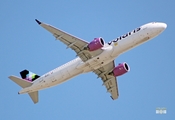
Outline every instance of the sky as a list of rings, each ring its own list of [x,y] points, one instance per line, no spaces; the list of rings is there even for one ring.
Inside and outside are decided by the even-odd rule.
[[[174,34],[175,18],[174,12],[175,10],[175,0],[146,0],[148,1],[134,0],[130,1],[124,0],[90,0],[86,1],[76,0],[60,0],[40,1],[42,0],[19,1],[1,0],[0,5],[0,23],[1,27],[0,32],[0,69],[1,73],[0,78],[0,119],[3,120],[36,120],[40,119],[47,120],[53,119],[62,120],[115,120],[124,120],[128,119],[133,120],[139,119],[146,120],[150,119],[163,120],[171,120],[175,119],[175,75],[174,71],[175,67],[175,49],[174,44],[175,38]],[[102,81],[93,73],[83,74],[73,78],[62,84],[39,92],[39,103],[34,104],[27,94],[18,95],[17,93],[21,88],[7,77],[11,75],[19,76],[20,71],[27,69],[39,75],[43,74],[75,58],[76,56],[75,52],[70,49],[66,49],[66,47],[63,43],[56,41],[52,34],[51,34],[41,27],[35,22],[36,18],[41,21],[52,25],[89,42],[96,37],[103,37],[106,43],[144,24],[155,21],[159,22],[163,22],[167,24],[167,29],[161,34],[155,38],[121,55],[115,59],[116,65],[121,62],[127,62],[131,68],[130,72],[118,78],[119,98],[114,101],[110,98],[110,94],[106,92],[106,88],[102,85]],[[166,114],[156,114],[157,107],[168,109]]]

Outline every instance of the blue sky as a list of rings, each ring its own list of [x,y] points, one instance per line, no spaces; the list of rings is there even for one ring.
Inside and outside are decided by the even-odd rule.
[[[172,0],[149,0],[145,1],[135,0],[130,1],[122,0],[113,0],[109,1],[103,0],[90,0],[86,1],[74,0],[64,1],[66,0],[36,1],[32,0],[28,1],[19,1],[1,0],[0,9],[0,19],[1,23],[0,36],[0,64],[1,68],[0,85],[1,83],[0,92],[1,97],[0,102],[0,119],[4,120],[19,119],[27,120],[36,119],[42,119],[47,120],[54,119],[71,120],[69,119],[82,120],[111,120],[118,119],[122,120],[127,119],[133,120],[138,119],[157,119],[162,120],[167,119],[171,120],[175,119],[175,86],[175,76],[174,72],[175,66],[174,28],[175,24],[174,20],[175,2]],[[106,42],[108,42],[115,38],[144,24],[149,22],[156,21],[167,23],[168,27],[162,34],[150,41],[123,54],[116,59],[114,63],[127,62],[132,70],[128,73],[118,78],[119,93],[120,95],[118,100],[112,101],[104,86],[102,86],[102,81],[93,73],[82,74],[60,85],[39,92],[39,98],[40,100],[38,104],[34,104],[27,94],[19,95],[17,93],[21,88],[10,80],[8,78],[9,74],[19,76],[19,72],[25,68],[37,74],[41,75],[75,58],[76,54],[70,49],[66,49],[65,45],[57,40],[48,32],[38,25],[34,20],[36,18],[44,22],[52,25],[85,40],[90,42],[96,37],[103,37]],[[155,112],[157,107],[167,107],[167,115],[157,115]]]

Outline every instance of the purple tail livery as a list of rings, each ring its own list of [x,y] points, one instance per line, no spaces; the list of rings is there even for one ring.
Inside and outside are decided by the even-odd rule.
[[[20,74],[23,80],[24,79],[28,81],[32,82],[38,78],[40,77],[40,76],[34,73],[27,70],[24,70],[20,72]]]

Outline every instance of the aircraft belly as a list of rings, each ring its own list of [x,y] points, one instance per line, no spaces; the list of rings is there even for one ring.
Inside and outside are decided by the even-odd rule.
[[[85,62],[86,68],[87,68],[91,71],[92,71],[101,67],[102,67],[112,61],[113,61],[113,59],[111,55],[112,51],[112,49],[108,49],[110,50],[106,50],[101,54]]]
[[[70,65],[72,66],[67,66],[67,67],[61,70],[57,73],[56,72],[55,79],[56,80],[52,81],[52,85],[55,85],[60,84],[76,76],[81,73],[82,73],[83,70],[82,69],[78,69],[77,70],[76,65]]]

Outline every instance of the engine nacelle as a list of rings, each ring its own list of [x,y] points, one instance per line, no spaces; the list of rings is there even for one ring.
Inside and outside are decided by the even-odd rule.
[[[128,72],[129,70],[130,72],[130,67],[129,66],[125,61],[124,63],[120,63],[117,67],[115,67],[113,71],[112,71],[114,76],[116,77],[124,74]]]
[[[94,51],[99,49],[103,47],[105,43],[103,39],[104,38],[98,37],[100,38],[94,38],[94,40],[88,44],[88,47],[89,51]]]

